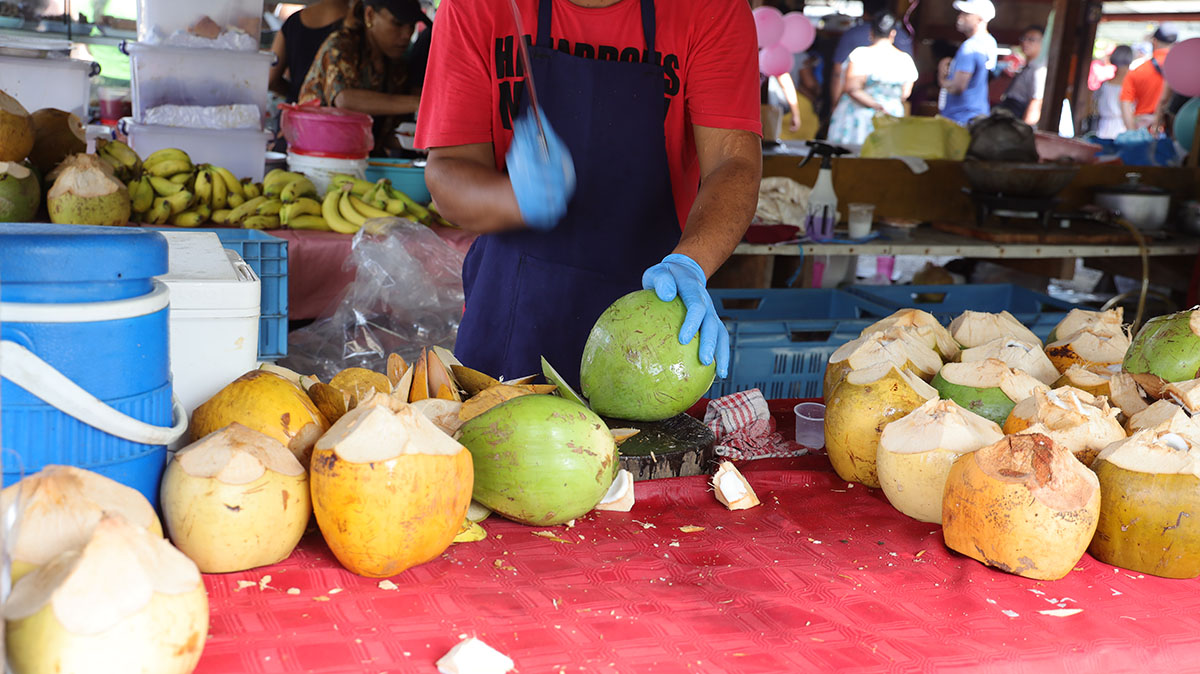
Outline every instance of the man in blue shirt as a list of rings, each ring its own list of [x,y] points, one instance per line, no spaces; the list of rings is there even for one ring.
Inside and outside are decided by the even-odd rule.
[[[990,0],[956,0],[952,6],[959,12],[956,21],[956,29],[967,37],[954,58],[948,65],[939,67],[938,83],[947,92],[946,103],[940,114],[964,126],[975,117],[988,114],[990,109],[988,98],[988,78],[997,61],[997,43],[987,30],[987,23],[995,17],[995,8]]]
[[[870,29],[871,20],[875,15],[889,10],[888,0],[864,0],[862,21],[844,32],[839,39],[834,54],[830,85],[831,101],[831,108],[836,106],[844,90],[844,70],[850,54],[855,48],[868,46],[872,44]],[[912,37],[903,26],[898,26],[894,42],[895,47],[905,52],[910,56],[914,56]]]

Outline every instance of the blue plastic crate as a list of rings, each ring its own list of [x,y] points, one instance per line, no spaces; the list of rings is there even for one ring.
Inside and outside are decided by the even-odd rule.
[[[725,320],[727,325],[737,321],[754,320],[788,320],[882,318],[893,312],[889,304],[882,304],[862,296],[834,289],[710,289],[718,315]]]
[[[1008,311],[1040,337],[1044,339],[1059,320],[1078,305],[1012,284],[970,284],[966,285],[941,285],[849,286],[846,290],[871,302],[888,307],[888,313],[903,308],[917,308],[933,314],[942,324],[946,325],[965,310],[988,312]],[[943,298],[939,302],[917,301],[919,296],[925,294],[942,294]]]
[[[274,361],[287,356],[288,315],[288,241],[257,230],[230,228],[202,228],[188,230],[216,233],[224,248],[237,252],[254,271],[260,280],[261,296],[258,359],[262,361]]]

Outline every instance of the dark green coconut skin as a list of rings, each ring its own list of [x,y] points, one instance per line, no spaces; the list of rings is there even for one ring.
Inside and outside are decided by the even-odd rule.
[[[1128,470],[1099,458],[1091,466],[1098,476],[1101,492],[1101,506],[1097,529],[1088,551],[1100,561],[1137,572],[1171,578],[1193,578],[1200,575],[1200,478],[1189,474],[1154,474]]]
[[[1169,382],[1184,381],[1200,377],[1200,336],[1191,331],[1190,322],[1192,310],[1156,317],[1150,320],[1139,330],[1126,354],[1123,364],[1124,371],[1136,374],[1146,373],[1155,375]]]
[[[952,400],[962,407],[1003,426],[1015,404],[999,387],[979,388],[961,385],[950,382],[939,372],[930,383],[937,390],[940,398]]]

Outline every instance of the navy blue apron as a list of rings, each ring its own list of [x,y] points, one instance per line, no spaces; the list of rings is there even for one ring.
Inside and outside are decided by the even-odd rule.
[[[579,57],[554,49],[551,34],[551,0],[540,0],[536,41],[530,53],[540,103],[549,121],[573,154],[578,184],[563,220],[550,232],[524,230],[481,236],[474,243],[465,260],[463,272],[466,307],[456,342],[456,356],[466,365],[491,375],[512,378],[541,372],[539,357],[543,356],[573,385],[577,384],[582,349],[595,320],[618,297],[641,288],[641,274],[675,249],[681,233],[672,193],[664,130],[666,107],[664,69],[654,61],[655,17],[653,0],[640,0],[648,63],[605,61]]]

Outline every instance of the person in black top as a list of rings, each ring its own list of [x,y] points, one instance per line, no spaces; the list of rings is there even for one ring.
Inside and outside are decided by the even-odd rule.
[[[349,0],[321,0],[292,14],[275,36],[272,49],[276,56],[276,63],[270,71],[270,90],[285,98],[288,103],[297,102],[304,80],[318,51],[328,36],[341,27],[349,6]]]

